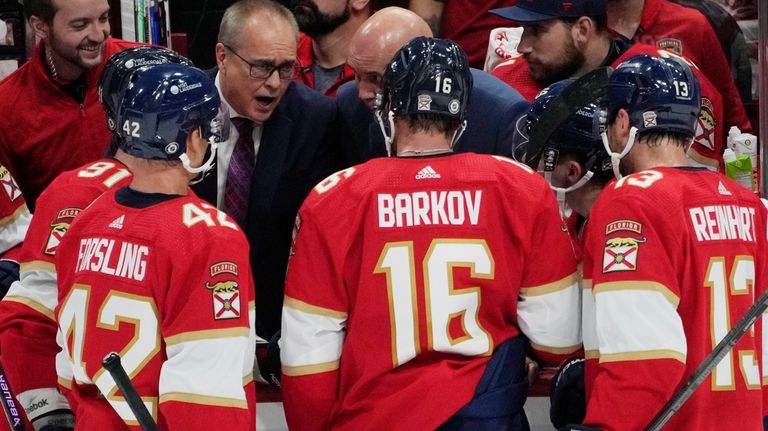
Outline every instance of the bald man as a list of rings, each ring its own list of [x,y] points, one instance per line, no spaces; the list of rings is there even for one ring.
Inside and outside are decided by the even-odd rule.
[[[395,7],[388,7],[376,12],[359,28],[350,41],[350,53],[347,62],[355,71],[355,81],[345,84],[338,89],[336,101],[339,109],[343,145],[348,165],[358,164],[375,157],[386,156],[384,139],[373,113],[375,98],[381,87],[381,80],[386,66],[397,51],[415,37],[422,36],[432,37],[432,32],[429,26],[421,17],[406,9]],[[529,104],[518,92],[491,75],[476,69],[471,69],[474,83],[468,106],[467,127],[463,135],[454,146],[454,152],[471,152],[511,156],[512,140],[516,120],[528,109]]]

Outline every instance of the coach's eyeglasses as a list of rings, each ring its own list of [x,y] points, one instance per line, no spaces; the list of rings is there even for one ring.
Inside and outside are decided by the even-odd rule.
[[[296,62],[291,61],[276,65],[270,62],[264,61],[259,61],[252,63],[241,56],[232,48],[224,43],[224,47],[230,51],[249,66],[249,76],[254,79],[263,80],[267,79],[277,70],[280,80],[291,80],[295,77],[296,71]]]

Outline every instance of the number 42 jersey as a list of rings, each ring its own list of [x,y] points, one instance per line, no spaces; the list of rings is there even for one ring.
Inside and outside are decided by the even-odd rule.
[[[71,390],[76,402],[76,426],[85,429],[139,429],[135,418],[111,377],[101,366],[101,360],[110,352],[119,352],[126,372],[161,429],[207,430],[212,428],[249,430],[255,427],[255,396],[251,382],[255,345],[253,326],[254,294],[248,255],[248,243],[239,227],[227,216],[190,193],[186,196],[144,194],[123,188],[103,195],[77,217],[59,246],[56,262],[59,285],[59,303],[56,313],[64,344],[63,352],[73,368]]]
[[[336,173],[317,185],[305,202],[296,221],[294,245],[288,271],[283,312],[282,341],[283,391],[288,425],[300,429],[392,429],[394,420],[410,429],[436,429],[472,398],[477,384],[494,349],[505,340],[523,334],[529,337],[536,356],[545,362],[555,362],[579,348],[579,297],[574,255],[548,185],[536,172],[506,158],[467,153],[425,158],[382,158]]]

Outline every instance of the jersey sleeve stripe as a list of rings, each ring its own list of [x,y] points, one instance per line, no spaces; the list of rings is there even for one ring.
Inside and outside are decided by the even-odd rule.
[[[22,204],[12,215],[0,219],[0,254],[23,242],[29,226],[31,222],[31,215],[28,210],[26,204]]]
[[[25,262],[20,264],[20,273],[22,273],[22,277],[24,272],[40,271],[44,271],[49,273],[54,274],[54,279],[56,272],[55,266],[53,263],[37,260],[33,261]]]
[[[539,351],[551,353],[559,355],[566,355],[575,352],[581,348],[580,344],[564,347],[558,348],[540,345],[535,343],[531,342],[531,347],[536,350]]]
[[[166,402],[175,401],[188,403],[224,407],[230,407],[244,409],[248,408],[246,400],[201,395],[197,394],[175,392],[173,393],[166,393],[161,395],[159,401],[161,404]]]
[[[231,328],[207,330],[195,331],[182,333],[167,337],[164,338],[167,345],[173,345],[188,342],[202,340],[224,339],[234,337],[249,337],[249,328],[236,327],[238,328]]]
[[[4,301],[19,303],[31,308],[36,311],[40,314],[48,318],[53,321],[55,321],[55,318],[53,310],[29,298],[18,296],[7,296],[2,299]]]
[[[643,351],[626,353],[604,354],[600,354],[599,357],[601,363],[613,362],[630,361],[657,359],[672,359],[680,362],[684,364],[686,363],[686,355],[677,351],[669,350],[650,350],[648,351]]]
[[[252,372],[248,374],[244,376],[243,377],[243,386],[245,386],[253,382],[253,372]]]
[[[204,404],[219,405],[217,400],[227,400],[226,405],[238,402],[245,408],[246,397],[243,385],[243,373],[239,372],[233,373],[232,370],[243,370],[246,366],[252,369],[254,357],[249,354],[249,341],[245,327],[242,336],[188,341],[172,345],[166,345],[167,359],[162,366],[159,383],[159,394],[162,400],[170,395],[171,399],[194,402]],[[177,398],[176,394],[183,394],[183,398]]]
[[[595,291],[595,300],[596,330],[601,360],[627,360],[636,356],[642,358],[646,355],[656,358],[685,358],[687,351],[686,339],[681,319],[675,307],[664,293],[666,289],[601,289],[601,285],[597,285]]]
[[[29,214],[28,209],[26,204],[23,204],[17,208],[13,213],[7,216],[0,219],[0,228],[3,228],[13,223],[19,219],[23,216],[27,219],[31,219],[31,215],[27,216]],[[28,225],[28,221],[26,224]]]
[[[567,289],[578,283],[578,274],[574,272],[566,277],[557,281],[538,286],[526,287],[520,288],[520,295],[524,297],[531,297],[545,295]]]
[[[671,304],[675,307],[677,307],[679,303],[679,297],[663,284],[656,282],[644,280],[634,280],[632,281],[622,281],[601,283],[594,287],[593,290],[595,296],[602,293],[621,290],[626,291],[639,291],[637,290],[654,291],[660,293]]]
[[[324,364],[335,363],[339,361],[344,341],[346,320],[305,312],[286,305],[283,309],[282,336],[281,345],[281,360],[284,369],[289,369],[297,367],[325,366]]]
[[[327,363],[304,366],[296,366],[294,367],[290,366],[282,365],[281,370],[285,375],[290,376],[298,376],[316,374],[329,371],[332,371],[339,368],[340,360],[328,362]]]
[[[335,319],[341,319],[345,320],[347,317],[347,313],[334,310],[313,305],[304,302],[290,297],[285,297],[284,306],[306,313],[329,317]]]
[[[585,351],[585,355],[590,354],[587,352],[592,352],[596,355],[591,358],[595,358],[599,356],[599,345],[596,331],[595,308],[595,300],[592,288],[592,279],[582,280],[582,330],[583,344]]]
[[[598,359],[600,358],[600,354],[599,350],[585,350],[585,359]]]
[[[563,288],[552,289],[550,293],[524,297],[518,303],[518,321],[520,329],[529,339],[532,343],[541,347],[543,351],[555,351],[561,349],[568,349],[581,344],[580,328],[581,310],[578,306],[581,293],[575,274],[560,281],[566,280],[571,283]]]

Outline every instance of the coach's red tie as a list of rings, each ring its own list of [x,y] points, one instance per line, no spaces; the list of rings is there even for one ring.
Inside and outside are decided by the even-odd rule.
[[[249,195],[252,175],[255,164],[255,154],[252,133],[254,124],[251,120],[236,116],[232,121],[238,130],[239,136],[229,162],[224,198],[224,210],[243,227],[248,211]]]

